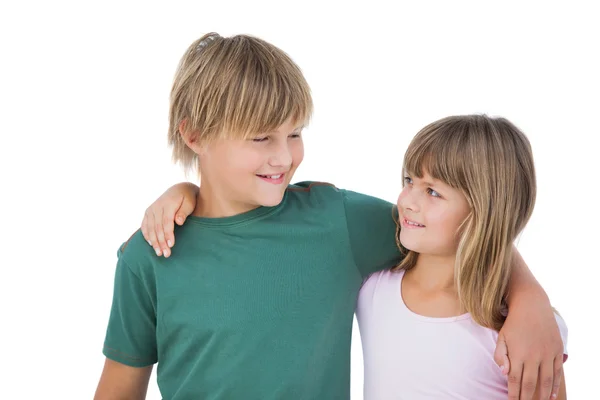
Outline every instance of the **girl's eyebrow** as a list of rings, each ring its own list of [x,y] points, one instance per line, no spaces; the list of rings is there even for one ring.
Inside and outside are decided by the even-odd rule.
[[[437,183],[433,183],[429,181],[425,181],[420,178],[417,177],[415,178],[421,180],[421,183],[426,186],[439,186],[443,184],[443,182],[435,179],[433,179],[437,181]],[[405,172],[404,177],[410,177],[414,180],[413,175],[407,172]]]
[[[421,178],[416,178],[421,180],[421,184],[425,185],[426,186],[436,186],[435,184],[428,181],[422,181]]]

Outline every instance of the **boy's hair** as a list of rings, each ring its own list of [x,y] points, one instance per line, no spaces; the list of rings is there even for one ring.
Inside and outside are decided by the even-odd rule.
[[[533,212],[536,195],[536,179],[532,151],[528,139],[515,125],[503,118],[494,118],[483,115],[469,115],[444,118],[425,127],[414,137],[406,152],[403,168],[403,174],[420,177],[426,172],[433,177],[461,191],[465,196],[471,209],[469,214],[459,229],[460,240],[456,256],[455,279],[461,303],[479,325],[499,330],[505,320],[507,287],[513,262],[512,243],[525,226]],[[396,269],[411,269],[415,264],[419,255],[403,247],[399,240],[400,226],[397,231],[397,243],[406,256]]]
[[[192,43],[180,61],[171,91],[168,135],[169,143],[173,148],[173,161],[181,163],[186,170],[198,167],[198,155],[187,146],[181,135],[185,134],[190,139],[200,143],[204,143],[221,138],[244,138],[260,133],[272,131],[290,119],[295,124],[307,124],[311,116],[313,107],[310,89],[300,69],[285,52],[261,39],[245,35],[222,37],[216,33],[209,33]],[[184,120],[185,132],[180,132],[180,125]]]

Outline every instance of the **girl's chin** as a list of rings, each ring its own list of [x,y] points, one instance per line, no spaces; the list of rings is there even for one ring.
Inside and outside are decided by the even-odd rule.
[[[413,240],[408,239],[404,240],[403,241],[401,236],[400,238],[400,242],[404,248],[410,251],[417,253],[421,253],[423,252],[423,248],[420,244]]]

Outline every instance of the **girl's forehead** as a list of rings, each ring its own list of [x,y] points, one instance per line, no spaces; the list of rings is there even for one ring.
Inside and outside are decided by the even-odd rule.
[[[412,181],[416,180],[425,185],[433,185],[446,184],[441,180],[437,179],[432,176],[431,175],[427,170],[423,168],[420,173],[420,174],[417,175],[413,173],[412,175],[416,175],[411,177],[414,180]],[[408,174],[411,174],[411,171],[407,171]]]

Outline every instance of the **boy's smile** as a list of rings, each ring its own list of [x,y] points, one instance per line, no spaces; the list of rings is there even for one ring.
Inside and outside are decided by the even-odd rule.
[[[258,177],[266,182],[273,184],[277,184],[275,185],[282,184],[284,181],[285,173],[279,173],[281,174],[271,175],[261,175],[257,174]]]
[[[243,139],[221,139],[197,148],[200,161],[201,182],[199,205],[202,209],[198,211],[200,215],[213,218],[230,216],[243,213],[261,206],[271,207],[279,205],[296,170],[303,160],[304,150],[301,134],[302,126],[288,120],[274,131],[262,133]]]

